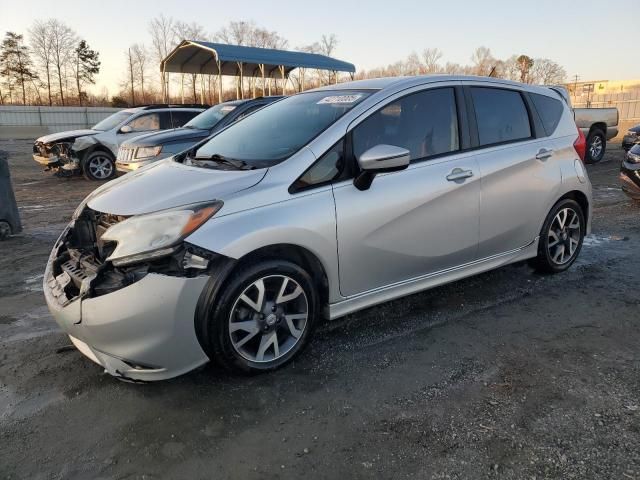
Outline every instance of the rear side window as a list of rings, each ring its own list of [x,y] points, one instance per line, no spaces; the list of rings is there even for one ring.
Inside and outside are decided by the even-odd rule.
[[[514,90],[480,87],[472,87],[471,90],[477,123],[480,145],[484,146],[531,138],[531,130],[528,112],[521,94]]]
[[[438,88],[423,91],[405,96],[389,104],[370,116],[353,130],[353,148],[356,159],[368,149],[381,144],[387,144],[405,148],[410,151],[412,161],[459,150],[459,138],[454,88]]]
[[[158,111],[153,113],[143,114],[137,117],[128,123],[134,132],[140,132],[157,130],[161,130],[161,115]]]
[[[563,103],[558,99],[539,94],[530,93],[530,97],[534,104],[536,110],[541,118],[546,134],[549,135],[553,134],[559,123],[563,112]]]
[[[192,119],[196,116],[202,112],[196,111],[171,111],[172,122],[173,128],[179,128],[183,126]]]

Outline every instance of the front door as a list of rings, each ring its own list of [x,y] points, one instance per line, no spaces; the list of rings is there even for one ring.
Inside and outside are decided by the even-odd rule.
[[[348,181],[334,185],[341,294],[346,297],[464,264],[477,259],[479,223],[480,176],[475,157],[471,152],[460,152],[460,140],[454,88],[430,88],[407,95],[386,105],[355,127],[352,132],[353,152],[356,158],[369,148],[379,144],[395,145],[410,150],[412,162],[406,170],[377,176],[368,190],[360,191]]]

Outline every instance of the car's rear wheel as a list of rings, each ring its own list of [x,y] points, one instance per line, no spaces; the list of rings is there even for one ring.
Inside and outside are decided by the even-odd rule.
[[[577,258],[581,249],[586,229],[585,217],[581,206],[575,201],[571,199],[563,199],[556,204],[549,213],[541,230],[538,249],[538,255],[533,260],[534,267],[541,272],[550,273],[559,273],[569,268]]]
[[[83,163],[83,173],[86,178],[90,180],[97,181],[107,180],[112,178],[116,175],[115,161],[111,155],[102,151],[95,151],[90,154]]]
[[[588,163],[596,163],[602,160],[604,156],[606,148],[606,139],[605,135],[603,131],[599,129],[593,129],[589,134],[587,141],[587,146],[585,160]]]
[[[229,369],[249,373],[275,369],[291,361],[303,348],[309,340],[319,309],[318,296],[311,276],[296,264],[286,261],[263,261],[233,273],[232,278],[209,309],[207,321],[212,323],[207,330],[210,336],[209,342],[215,361]]]

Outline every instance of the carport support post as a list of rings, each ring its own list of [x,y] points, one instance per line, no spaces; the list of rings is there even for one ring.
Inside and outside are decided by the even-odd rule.
[[[284,65],[280,65],[279,68],[281,73],[282,81],[282,95],[286,95],[286,91],[285,74],[285,69]]]
[[[242,62],[238,62],[239,74],[239,80],[240,98],[244,100],[244,94],[243,75],[243,64]]]
[[[218,103],[222,103],[222,78],[221,67],[221,63],[218,59],[217,61],[218,75]]]
[[[262,80],[262,95],[264,98],[265,94],[265,68],[264,64],[260,64],[259,66],[261,74]]]

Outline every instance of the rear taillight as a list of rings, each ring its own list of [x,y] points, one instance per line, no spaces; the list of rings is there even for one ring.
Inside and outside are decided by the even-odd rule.
[[[586,150],[586,139],[582,131],[578,127],[578,138],[574,142],[574,147],[580,159],[584,162],[585,158]]]

